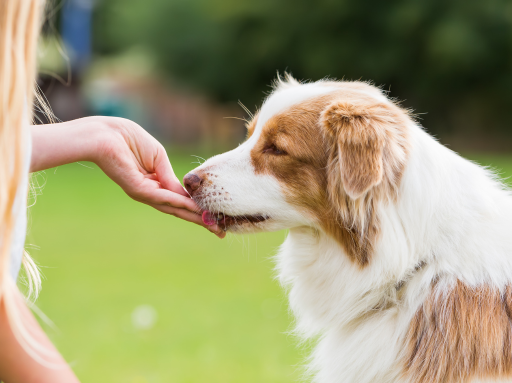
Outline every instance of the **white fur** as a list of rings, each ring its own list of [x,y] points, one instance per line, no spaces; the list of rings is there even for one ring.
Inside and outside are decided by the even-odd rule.
[[[279,87],[263,104],[253,137],[234,150],[211,159],[199,168],[218,176],[213,180],[216,188],[223,187],[232,200],[211,199],[208,206],[231,215],[268,214],[272,219],[256,225],[262,230],[291,229],[277,256],[277,267],[281,283],[288,289],[291,308],[296,317],[296,332],[305,339],[319,339],[308,366],[313,381],[319,383],[339,383],[402,382],[400,358],[403,348],[403,339],[414,314],[430,290],[432,279],[439,277],[439,283],[448,286],[458,279],[470,285],[488,284],[503,289],[512,279],[512,199],[510,193],[491,172],[463,158],[440,144],[412,121],[408,126],[411,148],[397,203],[379,205],[382,233],[370,264],[362,269],[352,262],[341,247],[310,220],[285,201],[282,185],[270,175],[256,175],[250,161],[250,154],[266,121],[277,113],[299,102],[333,91],[332,87],[320,82],[305,85],[294,83]],[[396,302],[396,283],[407,278],[404,300]],[[372,308],[384,300],[390,303],[389,309],[371,313]],[[373,96],[381,102],[390,102],[377,90]],[[423,261],[426,265],[417,272],[414,267]]]

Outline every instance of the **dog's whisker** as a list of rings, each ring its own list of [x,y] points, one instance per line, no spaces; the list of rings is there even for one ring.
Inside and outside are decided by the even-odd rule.
[[[246,123],[247,123],[251,122],[247,120],[248,119],[237,117],[222,117],[225,119],[235,119],[243,121]]]
[[[239,100],[238,103],[242,108],[248,115],[250,118],[251,119],[255,118],[254,117],[253,113]]]
[[[202,157],[196,155],[192,155],[190,156],[196,157],[199,161],[199,162],[196,163],[202,164],[203,163],[207,161]],[[200,161],[201,159],[202,161],[202,163]]]

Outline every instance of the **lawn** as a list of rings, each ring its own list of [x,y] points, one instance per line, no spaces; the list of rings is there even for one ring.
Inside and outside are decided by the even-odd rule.
[[[37,303],[44,313],[55,322],[56,330],[46,327],[50,336],[73,367],[82,382],[137,383],[175,382],[180,383],[275,383],[297,382],[301,376],[300,366],[306,352],[297,347],[297,340],[286,333],[291,327],[285,296],[274,279],[272,256],[285,236],[284,232],[218,239],[203,229],[158,212],[131,200],[96,167],[87,163],[87,167],[75,163],[45,172],[46,184],[35,206],[31,208],[28,243],[44,274],[43,290]],[[471,156],[503,170],[502,176],[512,175],[512,156]],[[195,159],[187,155],[174,154],[170,150],[170,156],[179,178],[195,166]]]

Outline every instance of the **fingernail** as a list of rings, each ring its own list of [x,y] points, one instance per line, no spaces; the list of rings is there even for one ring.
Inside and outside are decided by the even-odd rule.
[[[225,237],[226,233],[218,228],[219,227],[208,227],[207,229],[221,239]]]

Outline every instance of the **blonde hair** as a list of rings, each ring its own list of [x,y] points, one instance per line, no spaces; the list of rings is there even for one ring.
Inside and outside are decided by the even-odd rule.
[[[32,106],[35,98],[39,97],[34,93],[36,76],[36,48],[44,7],[44,0],[0,0],[0,305],[4,305],[9,323],[12,330],[21,344],[35,350],[38,346],[24,326],[15,296],[18,292],[16,284],[10,273],[11,245],[16,217],[13,208],[24,176],[24,162],[26,158],[26,129],[23,125],[32,120]],[[29,282],[29,290],[37,289],[40,282],[37,267],[26,253],[23,261]]]

